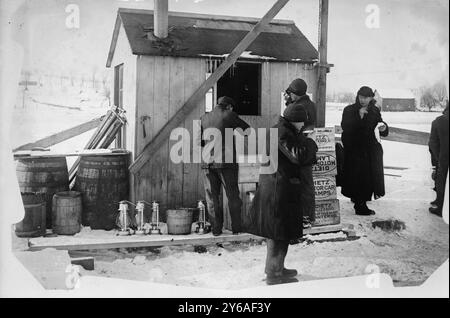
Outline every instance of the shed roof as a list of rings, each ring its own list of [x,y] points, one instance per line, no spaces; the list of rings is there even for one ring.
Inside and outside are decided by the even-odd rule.
[[[376,90],[380,96],[381,98],[398,99],[414,99],[416,98],[412,91],[408,89],[389,89],[381,88],[383,89],[378,89]]]
[[[167,39],[161,40],[146,36],[153,33],[153,10],[128,9],[119,8],[107,63],[110,68],[120,28],[123,24],[133,55],[142,55],[174,56],[185,57],[226,57],[238,44],[260,19],[250,18],[169,12],[169,35]],[[295,25],[293,21],[283,20],[273,20],[247,49],[240,58],[264,60],[273,60],[306,63],[311,63],[318,60],[318,52],[308,40]]]

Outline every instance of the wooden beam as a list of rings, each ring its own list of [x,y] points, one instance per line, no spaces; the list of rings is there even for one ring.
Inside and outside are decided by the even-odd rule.
[[[155,247],[181,245],[207,245],[216,243],[231,242],[240,242],[252,240],[261,240],[264,238],[245,233],[236,235],[230,234],[223,234],[219,236],[214,236],[210,233],[201,235],[200,234],[178,235],[166,235],[126,236],[124,237],[116,236],[111,232],[111,238],[102,238],[82,239],[75,237],[62,237],[60,240],[59,237],[51,238],[33,238],[28,241],[30,251],[42,250],[48,248],[54,248],[58,250],[84,250],[101,249],[124,248]]]
[[[214,236],[210,233],[205,234],[169,235],[123,236],[125,237],[117,236],[112,231],[110,237],[99,236],[99,238],[82,238],[62,236],[60,237],[50,237],[30,238],[28,241],[29,251],[36,251],[50,248],[54,248],[58,250],[67,250],[71,251],[80,250],[97,250],[119,248],[161,247],[164,246],[189,245],[206,245],[227,242],[243,242],[252,240],[261,241],[265,238],[246,233],[235,235],[229,233],[225,233],[219,236]],[[303,230],[303,235],[311,235],[324,233],[337,232],[343,230],[343,225],[335,225],[315,227]]]
[[[225,73],[237,60],[239,57],[258,36],[268,24],[289,1],[290,0],[278,0],[274,5],[254,28],[250,31],[225,60],[214,72],[196,91],[167,123],[163,127],[154,138],[143,150],[141,154],[137,157],[135,161],[130,167],[130,172],[134,173],[140,169],[151,157],[156,151],[168,138],[173,129],[183,126],[183,121],[195,108],[201,99],[204,98],[207,92]]]
[[[405,129],[393,127],[389,127],[389,135],[386,137],[382,137],[383,141],[384,140],[399,142],[419,145],[428,146],[428,142],[429,140],[430,134],[426,132],[417,131]]]
[[[430,138],[430,133],[419,131],[405,129],[393,127],[389,127],[389,135],[386,137],[380,137],[384,140],[412,144],[419,145],[428,146],[429,136]],[[336,134],[341,134],[343,129],[339,126],[335,126]],[[336,142],[341,141],[341,137],[336,137]]]
[[[24,150],[30,150],[36,147],[43,147],[45,148],[62,142],[69,139],[77,136],[95,128],[101,123],[103,116],[101,116],[90,121],[79,125],[74,127],[52,135],[39,140],[35,142],[26,144],[14,149],[13,152]]]
[[[316,127],[325,127],[326,105],[326,85],[327,73],[329,69],[327,59],[328,26],[328,0],[320,0],[319,29],[319,42],[318,49],[319,53],[318,76],[318,82],[316,94],[317,120]]]
[[[20,151],[14,154],[14,159],[19,159],[23,158],[27,159],[36,158],[49,158],[60,157],[83,156],[104,156],[124,154],[124,152],[115,152],[109,149],[86,149],[81,151],[67,152],[63,152],[41,151]]]
[[[343,226],[340,224],[336,224],[338,225],[317,226],[314,226],[310,228],[306,229],[303,230],[303,235],[310,235],[326,233],[337,232],[343,230]]]

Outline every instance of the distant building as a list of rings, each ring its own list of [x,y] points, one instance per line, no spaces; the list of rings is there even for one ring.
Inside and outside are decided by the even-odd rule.
[[[411,90],[405,89],[376,89],[375,92],[375,98],[380,106],[382,111],[415,111],[416,107],[416,98]]]

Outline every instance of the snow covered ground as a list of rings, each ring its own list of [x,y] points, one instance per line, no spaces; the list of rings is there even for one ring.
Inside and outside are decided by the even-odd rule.
[[[449,257],[449,229],[442,219],[428,213],[429,202],[433,200],[430,160],[427,147],[383,141],[385,153],[384,162],[386,166],[408,168],[404,170],[386,169],[386,197],[368,204],[378,213],[374,217],[355,216],[351,203],[339,194],[342,223],[353,225],[359,238],[354,240],[344,240],[344,233],[326,234],[310,237],[304,243],[290,246],[285,266],[299,270],[299,280],[311,280],[335,277],[344,277],[368,274],[375,268],[390,275],[397,286],[421,284]],[[253,243],[242,244],[225,243],[220,246],[214,245],[207,247],[206,252],[201,253],[192,246],[168,247],[157,249],[129,249],[96,251],[94,272],[83,271],[83,275],[89,275],[155,282],[174,285],[227,289],[242,289],[264,285],[264,264],[266,253],[265,243]],[[15,111],[13,119],[21,125],[11,133],[14,147],[29,142],[86,121],[105,113],[107,109],[99,109],[78,111],[39,106],[37,110]],[[392,126],[429,132],[432,120],[440,113],[383,113],[384,120]],[[371,222],[375,220],[385,220],[392,218],[400,220],[406,224],[406,229],[399,232],[386,232],[378,228],[374,229]],[[90,135],[85,134],[54,149],[67,150],[73,147],[81,149]],[[338,109],[331,109],[327,113],[327,126],[339,125],[342,112]]]
[[[290,246],[285,266],[299,270],[299,280],[307,280],[364,275],[373,272],[374,268],[391,276],[396,286],[419,285],[429,277],[449,256],[449,229],[442,219],[428,213],[428,202],[433,199],[428,169],[412,168],[401,172],[396,171],[401,177],[386,177],[387,196],[369,204],[378,214],[372,217],[355,216],[349,199],[340,197],[342,224],[353,224],[359,238],[354,240],[345,240],[346,236],[342,233],[308,236],[306,241],[300,244]],[[85,272],[86,275],[120,278],[184,286],[226,289],[241,289],[255,287],[264,285],[264,264],[266,253],[265,243],[229,243],[208,246],[205,253],[199,253],[193,246],[173,247],[165,247],[157,249],[126,249],[103,251],[96,251],[96,267],[94,272]],[[386,232],[378,228],[374,229],[371,222],[375,220],[386,220],[391,218],[403,221],[406,225],[406,229],[399,232]]]

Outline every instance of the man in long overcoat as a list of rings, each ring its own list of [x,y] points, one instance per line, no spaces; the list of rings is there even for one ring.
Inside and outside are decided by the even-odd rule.
[[[265,272],[267,277],[265,282],[269,285],[294,282],[298,281],[295,277],[298,272],[294,269],[285,269],[284,262],[290,241],[300,239],[303,234],[301,199],[301,168],[306,165],[310,165],[316,162],[317,146],[313,140],[304,136],[301,130],[307,117],[305,110],[292,106],[287,107],[279,121],[274,127],[278,129],[278,158],[277,171],[272,174],[260,174],[258,187],[247,218],[245,226],[247,232],[267,238],[267,254]],[[266,149],[271,145],[268,142]]]
[[[382,119],[381,113],[374,99],[374,93],[371,88],[364,86],[358,91],[355,103],[344,108],[341,125],[343,130],[342,135],[342,141],[344,149],[344,164],[342,186],[342,194],[351,199],[354,204],[356,214],[361,215],[372,215],[376,213],[367,207],[366,201],[371,201],[372,196],[377,199],[385,195],[383,159],[383,149],[375,133],[376,128],[379,132],[380,136],[386,137],[389,132],[388,126]]]
[[[429,149],[432,156],[432,160],[436,165],[435,187],[437,196],[435,203],[437,205],[430,207],[429,211],[434,214],[442,216],[442,209],[444,200],[444,196],[446,180],[449,167],[449,122],[448,103],[442,115],[436,118],[432,123],[432,125],[429,143]]]

